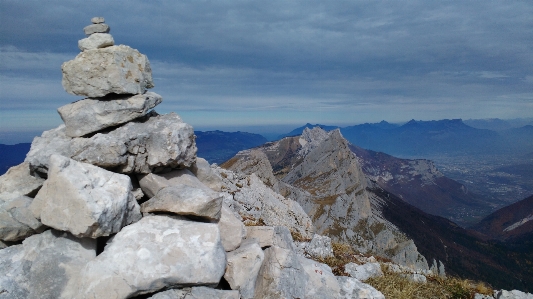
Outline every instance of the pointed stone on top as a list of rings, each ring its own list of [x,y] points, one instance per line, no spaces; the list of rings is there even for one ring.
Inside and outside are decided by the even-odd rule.
[[[97,24],[104,23],[105,22],[104,17],[93,17],[91,20],[91,21],[93,24]]]

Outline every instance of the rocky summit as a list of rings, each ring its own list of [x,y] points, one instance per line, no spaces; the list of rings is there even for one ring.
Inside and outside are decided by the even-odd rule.
[[[385,298],[383,294],[364,281],[385,275],[374,257],[351,254],[352,262],[332,267],[323,262],[339,257],[338,244],[323,233],[342,232],[342,240],[359,242],[354,246],[392,252],[392,262],[388,266],[421,283],[438,271],[431,270],[412,242],[391,224],[376,215],[361,169],[338,132],[306,131],[299,141],[300,147],[288,144],[298,165],[291,168],[291,160],[278,159],[283,165],[275,174],[286,173],[286,180],[278,180],[263,152],[258,151],[241,161],[234,161],[236,171],[221,168],[198,157],[193,129],[174,113],[160,115],[152,109],[162,102],[162,96],[146,90],[154,86],[148,58],[138,51],[123,45],[115,46],[103,17],[95,17],[83,31],[89,36],[79,41],[81,53],[72,60],[63,64],[63,86],[68,93],[88,97],[57,109],[65,123],[35,138],[24,163],[12,168],[0,178],[0,298],[111,298],[197,299],[224,298]],[[370,239],[363,239],[363,231],[352,231],[353,225],[360,223],[365,228],[379,228]],[[316,171],[330,167],[343,168],[352,176],[338,176]],[[508,292],[496,298],[521,298]]]

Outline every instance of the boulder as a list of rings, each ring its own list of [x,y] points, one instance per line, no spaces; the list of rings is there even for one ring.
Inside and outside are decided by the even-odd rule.
[[[30,211],[29,207],[32,202],[32,198],[23,196],[3,202],[0,202],[0,240],[5,241],[18,241],[37,233],[40,233],[44,228],[41,222],[36,219]]]
[[[0,267],[2,275],[0,275],[0,298],[32,298],[55,299],[61,297],[61,292],[73,276],[81,270],[84,265],[96,256],[96,239],[78,239],[68,233],[49,230],[44,233],[32,236],[23,241],[22,245],[16,245],[0,250]]]
[[[306,253],[312,257],[318,258],[322,258],[333,257],[333,253],[331,241],[330,237],[315,234],[312,240],[307,245],[305,249]]]
[[[101,254],[87,264],[69,284],[61,296],[65,298],[130,298],[141,294],[152,293],[165,288],[175,288],[191,286],[217,286],[224,273],[226,262],[225,252],[220,241],[220,235],[216,224],[193,222],[177,216],[163,216],[155,215],[144,217],[138,222],[123,228],[112,240]]]
[[[338,282],[331,269],[328,265],[311,260],[298,255],[298,259],[309,279],[308,279],[305,290],[306,290],[304,298],[338,299],[339,297],[340,287]]]
[[[515,290],[509,291],[505,290],[494,291],[494,298],[497,299],[533,299],[533,294],[529,293],[527,293],[517,290]]]
[[[345,273],[349,274],[352,277],[362,281],[369,279],[367,278],[383,276],[383,271],[382,273],[381,267],[379,263],[367,263],[362,265],[358,265],[354,263],[349,263],[345,265]]]
[[[46,225],[56,229],[71,232],[74,236],[95,238],[116,233],[124,226],[134,222],[141,218],[139,207],[131,191],[132,187],[131,182],[128,176],[111,172],[93,165],[77,162],[71,159],[58,155],[51,155],[50,160],[48,178],[30,206],[33,215]]]
[[[227,265],[224,277],[233,290],[239,290],[242,299],[250,299],[254,297],[256,279],[264,259],[264,254],[257,242],[247,240],[237,249],[231,252],[227,253]]]
[[[105,21],[104,17],[93,17],[92,19],[91,17],[91,22],[94,24],[98,24],[106,22]]]
[[[103,22],[99,23],[98,23],[86,26],[84,29],[84,33],[88,36],[89,36],[96,33],[107,33],[110,31],[110,27],[106,24],[103,24]]]
[[[246,229],[243,223],[235,216],[233,212],[230,208],[223,204],[222,203],[221,214],[220,219],[217,224],[220,231],[222,244],[224,248],[227,252],[232,251],[239,247],[243,239],[246,235]]]
[[[486,295],[477,293],[475,294],[473,299],[494,299],[494,297],[490,295]]]
[[[345,299],[385,299],[385,296],[380,292],[371,286],[367,284],[361,282],[357,279],[350,277],[340,276],[336,278],[339,283],[340,289],[340,297],[338,298]]]
[[[66,126],[65,134],[70,137],[79,137],[110,127],[119,125],[145,115],[153,108],[162,102],[162,97],[156,93],[150,92],[133,96],[120,96],[110,99],[103,100],[87,98],[58,108],[59,113]]]
[[[42,178],[30,175],[30,165],[26,161],[16,166],[11,167],[4,175],[0,176],[0,202],[16,198],[22,196],[34,196],[41,187],[44,181]]]
[[[158,191],[156,195],[141,205],[141,210],[143,213],[156,212],[164,212],[173,213],[179,215],[189,215],[204,218],[207,220],[216,220],[220,219],[222,204],[222,198],[210,190],[205,188],[201,188],[185,185],[169,186]]]
[[[265,258],[258,274],[255,289],[255,298],[273,299],[276,298],[305,298],[306,289],[309,278],[297,256],[293,251],[273,246],[264,251]]]
[[[156,195],[160,190],[166,187],[173,186],[185,185],[199,188],[203,189],[207,192],[213,194],[213,196],[218,196],[217,194],[205,186],[201,181],[196,178],[192,172],[186,169],[179,170],[174,170],[169,172],[156,174],[152,173],[137,175],[138,180],[141,187],[143,191],[148,197],[152,197]]]
[[[196,161],[197,162],[190,167],[190,171],[204,184],[211,189],[216,192],[220,192],[222,189],[222,183],[223,185],[222,179],[219,174],[214,171],[210,166],[208,162],[204,158],[197,157]]]
[[[73,59],[62,64],[62,71],[63,75],[62,84],[65,90],[71,94],[93,98],[100,97],[113,93],[118,94],[142,94],[147,89],[154,87],[151,71],[150,64],[146,56],[127,46],[120,45],[102,48],[85,50],[79,54]],[[91,26],[108,26],[103,24],[90,25]]]
[[[30,162],[30,168],[42,173],[47,173],[49,156],[53,154],[59,154],[83,162],[114,170],[123,173],[146,173],[155,172],[169,168],[190,167],[195,161],[197,148],[194,139],[193,127],[183,122],[179,116],[173,113],[158,116],[154,113],[150,113],[145,117],[132,121],[109,132],[98,133],[89,138],[71,138],[66,136],[65,132],[66,128],[62,125],[55,129],[43,133],[41,137],[35,137],[25,161]]]
[[[114,40],[112,36],[110,34],[106,33],[96,33],[92,34],[88,37],[78,41],[78,46],[81,51],[84,51],[88,50],[108,47],[114,45]]]
[[[248,226],[246,230],[247,230],[246,239],[257,239],[261,247],[265,247],[274,246],[289,250],[295,250],[296,248],[289,230],[285,227],[279,226],[275,227],[265,226]]]

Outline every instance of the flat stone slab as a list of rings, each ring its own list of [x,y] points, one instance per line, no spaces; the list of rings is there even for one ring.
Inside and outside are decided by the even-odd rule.
[[[222,202],[222,198],[212,191],[208,192],[204,189],[186,185],[179,185],[166,187],[158,191],[156,195],[141,205],[141,210],[143,213],[158,212],[165,212],[187,216],[195,216],[203,218],[207,220],[219,220],[221,215]]]
[[[221,243],[218,228],[215,224],[188,221],[179,217],[158,216],[145,216],[139,221],[122,229],[106,247],[102,253],[86,265],[79,273],[79,277],[71,281],[63,294],[63,298],[130,298],[141,294],[152,293],[165,288],[177,288],[191,286],[216,286],[219,282],[224,273],[226,262],[226,255]]]
[[[126,175],[114,173],[90,164],[81,163],[59,155],[51,155],[50,160],[50,167],[47,179],[30,206],[33,215],[46,225],[62,231],[70,231],[74,236],[96,238],[102,236],[107,236],[119,232],[121,228],[141,219],[140,209],[132,193],[132,186],[130,178]]]
[[[107,24],[103,24],[103,22],[99,23],[98,23],[86,26],[85,28],[84,26],[84,33],[88,36],[97,33],[106,33],[110,32],[110,28]]]
[[[91,17],[91,22],[94,24],[98,24],[106,22],[105,21],[104,17],[93,17],[92,19]]]
[[[162,97],[156,93],[150,92],[133,96],[120,96],[109,99],[97,99],[87,98],[58,108],[59,113],[66,126],[65,134],[70,137],[80,137],[106,128],[123,124],[147,114],[153,108],[162,102]]]
[[[150,64],[147,57],[136,50],[123,45],[102,48],[86,50],[77,55],[74,59],[66,62],[62,64],[62,71],[63,75],[62,84],[65,90],[71,94],[93,98],[100,97],[113,93],[118,94],[142,94],[148,89],[154,87],[151,71]],[[90,25],[93,26],[106,25],[104,24]]]
[[[106,33],[96,33],[92,34],[88,37],[78,41],[78,46],[81,51],[84,51],[88,50],[108,47],[114,45],[114,40],[112,36],[110,34]]]

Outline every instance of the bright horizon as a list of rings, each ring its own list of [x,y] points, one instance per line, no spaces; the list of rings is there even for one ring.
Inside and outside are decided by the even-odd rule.
[[[0,140],[9,133],[16,137],[57,127],[62,122],[55,109],[82,98],[65,93],[61,85],[61,63],[73,59],[79,52],[77,41],[85,37],[83,30],[93,16],[104,16],[116,43],[128,45],[146,55],[151,63],[155,85],[154,91],[163,96],[163,102],[155,109],[160,113],[175,112],[198,130],[255,127],[259,129],[296,128],[307,123],[344,126],[385,121],[398,124],[409,120],[472,119],[509,119],[533,117],[533,12],[533,3],[517,1],[493,2],[484,1],[450,2],[407,1],[397,2],[338,1],[333,3],[322,1],[221,2],[217,1],[182,3],[158,0],[157,5],[141,1],[132,1],[126,6],[118,2],[97,1],[83,2],[58,0],[49,2],[33,1],[0,1]]]

